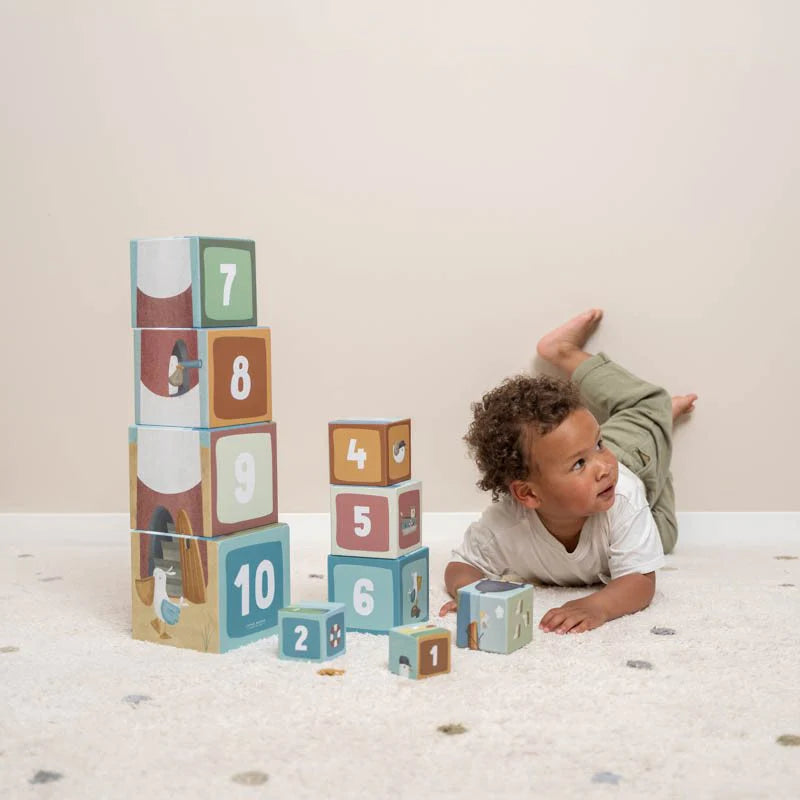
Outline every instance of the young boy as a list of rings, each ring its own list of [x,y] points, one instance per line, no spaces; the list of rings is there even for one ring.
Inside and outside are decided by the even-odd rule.
[[[566,373],[572,380],[524,376],[508,379],[473,405],[474,419],[465,438],[482,474],[479,487],[492,492],[493,503],[469,529],[444,573],[448,593],[455,598],[458,588],[487,576],[571,586],[605,583],[604,588],[545,613],[539,627],[546,632],[581,633],[648,606],[655,592],[655,572],[676,543],[677,532],[670,464],[673,421],[694,409],[695,394],[670,398],[665,391],[635,377],[601,354],[592,356],[582,348],[602,317],[602,310],[592,308],[544,336],[537,346],[538,355]],[[440,616],[456,608],[454,600],[443,605]]]

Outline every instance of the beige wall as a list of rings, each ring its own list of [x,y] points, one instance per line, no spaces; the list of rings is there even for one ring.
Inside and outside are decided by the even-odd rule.
[[[507,374],[527,367],[538,335],[579,309],[602,305],[608,314],[592,345],[676,392],[697,391],[701,397],[694,419],[679,431],[674,466],[680,510],[799,510],[797,305],[800,228],[800,53],[796,45],[800,6],[794,2],[479,3],[475,2],[189,2],[31,3],[4,1],[0,15],[2,222],[0,511],[121,511],[127,508],[127,425],[133,420],[128,238],[189,232],[252,237],[257,241],[260,323],[274,327],[274,413],[278,423],[281,507],[286,511],[326,511],[328,506],[326,421],[339,416],[412,416],[415,476],[424,482],[426,510],[473,510],[484,504],[461,442],[472,400]]]

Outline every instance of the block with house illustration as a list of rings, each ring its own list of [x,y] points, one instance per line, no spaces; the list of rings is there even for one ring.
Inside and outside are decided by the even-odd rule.
[[[132,328],[211,328],[223,326],[253,326],[257,325],[255,245],[253,240],[194,236],[174,236],[133,240],[130,244]]]
[[[271,377],[270,329],[265,327],[210,329],[184,328],[138,328],[134,330],[134,356],[135,420],[138,424],[209,428],[266,421],[272,418],[271,398],[272,394]]]
[[[457,630],[456,643],[458,647],[504,654],[510,653],[531,642],[533,633],[533,587],[528,584],[482,579],[458,590]]]
[[[290,566],[288,525],[278,524],[209,539],[194,536],[131,531],[132,606],[133,638],[141,640],[207,652],[221,653],[278,632],[278,611],[288,603]]]
[[[346,651],[345,606],[340,603],[297,603],[280,610],[278,615],[279,627],[279,656],[284,659],[294,660],[323,661],[342,655]]]
[[[130,508],[132,529],[211,537],[275,523],[278,517],[276,426],[274,422],[211,429],[201,429],[136,425],[129,428]]]
[[[410,479],[411,469],[410,419],[350,419],[346,420],[335,420],[329,423],[329,443],[330,483],[342,485],[386,486]]]
[[[330,489],[331,501],[331,550],[333,554],[391,558],[396,558],[421,546],[421,481],[406,481],[386,487],[332,485]]]
[[[389,632],[389,669],[396,674],[414,679],[422,679],[451,672],[451,634],[449,630],[433,624],[414,625],[394,627]]]

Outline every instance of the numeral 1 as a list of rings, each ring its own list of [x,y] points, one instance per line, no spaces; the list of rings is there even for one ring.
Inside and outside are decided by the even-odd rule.
[[[431,652],[432,664],[433,668],[438,666],[438,644],[431,646]]]

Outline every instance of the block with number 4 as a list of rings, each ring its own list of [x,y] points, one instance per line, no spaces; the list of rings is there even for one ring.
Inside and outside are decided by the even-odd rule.
[[[328,555],[328,600],[345,604],[345,620],[348,630],[373,633],[387,633],[391,627],[428,620],[429,572],[428,548],[424,547],[395,559],[370,558],[333,555]]]
[[[135,419],[138,424],[209,428],[271,420],[271,395],[270,328],[260,327],[216,330],[172,329],[134,329],[135,399]]]
[[[411,478],[410,419],[364,419],[360,420],[336,420],[329,423],[330,484],[388,486]]]
[[[252,240],[223,238],[219,239],[195,236],[176,236],[134,240],[130,243],[132,303],[132,327],[207,328],[225,326],[255,326],[257,319],[256,294],[255,245]]]
[[[394,673],[414,679],[421,679],[450,672],[451,636],[450,631],[432,624],[394,627],[389,632],[389,668]]]
[[[388,487],[355,487],[335,485],[331,486],[331,552],[335,554],[370,556],[385,558],[394,558],[421,547],[421,483],[417,481],[407,481]]]
[[[483,579],[458,590],[457,631],[456,643],[458,647],[508,654],[531,642],[533,633],[533,587],[528,584],[506,582],[488,579]]]
[[[129,448],[131,529],[210,537],[266,525],[277,521],[276,427],[274,422],[209,430],[151,426],[131,426],[129,430]]]
[[[220,653],[277,633],[279,611],[290,597],[289,529],[284,523],[211,539],[131,531],[131,541],[133,638],[206,652]]]
[[[345,606],[340,603],[299,603],[279,610],[279,656],[284,659],[322,661],[342,655],[345,651]]]

